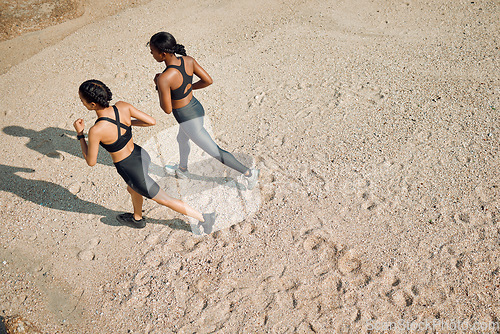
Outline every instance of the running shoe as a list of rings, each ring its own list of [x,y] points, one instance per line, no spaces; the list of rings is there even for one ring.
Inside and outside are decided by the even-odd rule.
[[[187,169],[185,170],[180,169],[179,165],[177,164],[173,165],[165,165],[165,171],[170,175],[174,175],[178,178],[180,179],[184,179],[188,178],[188,175],[189,173]]]
[[[237,179],[239,185],[241,185],[245,186],[247,190],[251,190],[254,188],[258,181],[259,173],[260,175],[260,170],[252,168],[251,171],[252,175],[248,177],[243,174],[240,175]]]
[[[251,170],[252,175],[249,177],[245,177],[247,180],[247,184],[246,186],[248,190],[252,190],[256,185],[258,181],[259,173],[260,175],[260,170],[253,168]]]
[[[125,213],[117,216],[116,217],[117,220],[124,225],[134,228],[144,228],[146,225],[145,218],[143,218],[139,220],[137,220],[134,218],[132,213]]]

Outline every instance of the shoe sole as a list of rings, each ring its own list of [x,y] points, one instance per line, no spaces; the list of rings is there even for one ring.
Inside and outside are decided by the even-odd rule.
[[[182,179],[187,179],[187,176],[184,174],[182,173],[184,172],[180,172],[177,170],[175,170],[175,174],[177,178]]]

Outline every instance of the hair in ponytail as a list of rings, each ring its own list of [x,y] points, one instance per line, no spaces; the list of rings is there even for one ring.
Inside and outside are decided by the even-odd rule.
[[[182,44],[177,44],[176,40],[170,33],[166,32],[158,32],[152,36],[148,44],[153,46],[155,48],[160,52],[179,54],[185,56],[187,55],[185,48]]]
[[[174,53],[179,54],[185,56],[187,55],[185,48],[182,44],[176,44],[174,48]]]
[[[79,91],[85,100],[90,103],[94,102],[98,104],[103,107],[109,107],[109,102],[112,98],[112,94],[109,88],[102,82],[98,80],[92,79],[93,80],[88,80],[82,83],[79,88]]]

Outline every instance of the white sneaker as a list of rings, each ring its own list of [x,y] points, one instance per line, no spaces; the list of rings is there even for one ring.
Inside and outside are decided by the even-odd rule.
[[[252,176],[248,177],[243,174],[242,174],[237,178],[238,184],[245,186],[247,190],[251,190],[254,188],[258,181],[259,173],[260,175],[260,170],[252,168],[251,169]]]
[[[252,168],[251,171],[252,175],[249,177],[245,177],[247,180],[247,188],[248,190],[252,190],[256,185],[257,184],[260,172],[260,170]]]
[[[176,177],[180,179],[184,179],[188,178],[188,176],[189,172],[186,170],[184,171],[180,169],[178,164],[174,164],[176,165],[165,165],[165,167],[164,167],[167,174],[171,175],[175,175]]]

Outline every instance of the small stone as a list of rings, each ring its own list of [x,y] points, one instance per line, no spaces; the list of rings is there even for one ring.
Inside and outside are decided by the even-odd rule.
[[[313,268],[313,273],[315,276],[319,276],[323,275],[327,273],[331,270],[331,266],[328,264],[319,264]]]
[[[145,264],[151,267],[158,267],[161,263],[161,257],[157,254],[154,252],[149,252],[145,257]]]
[[[100,239],[98,238],[93,238],[89,240],[89,248],[93,248],[99,244],[100,243]]]
[[[151,279],[151,275],[148,274],[148,271],[144,270],[137,274],[134,280],[134,282],[137,286],[141,286],[147,284]]]
[[[71,193],[75,195],[80,192],[81,188],[80,184],[76,182],[71,184],[70,184],[68,188],[68,189]]]
[[[31,323],[20,316],[16,315],[11,317],[5,317],[3,321],[5,327],[6,333],[11,334],[41,334],[42,332]]]
[[[115,76],[115,78],[120,79],[124,79],[128,77],[128,74],[124,72],[120,72],[122,73],[117,73]]]
[[[241,227],[241,233],[244,235],[248,235],[252,233],[253,233],[255,227],[254,226],[252,223],[244,223]]]
[[[311,324],[308,322],[303,322],[297,327],[296,332],[296,333],[301,334],[312,334],[317,332],[313,330]]]
[[[46,156],[52,159],[56,159],[60,161],[64,161],[64,155],[56,151],[52,151],[48,153],[47,152]]]
[[[281,309],[289,311],[290,310],[294,308],[294,303],[293,298],[291,293],[284,292],[280,292],[275,295],[277,303],[281,308]]]
[[[205,291],[210,285],[210,282],[207,277],[201,277],[196,284],[196,288],[201,292]]]
[[[77,256],[78,258],[79,259],[85,261],[90,261],[94,260],[95,256],[93,252],[90,250],[82,250],[84,251],[80,251]]]
[[[400,291],[396,291],[393,297],[394,302],[397,306],[402,307],[407,307],[413,304],[413,298],[407,294],[403,291],[399,290]]]
[[[367,275],[363,273],[361,273],[361,274],[352,279],[351,283],[356,287],[358,288],[362,288],[368,284],[370,282],[371,278]]]
[[[348,306],[354,306],[357,304],[358,300],[358,296],[356,292],[352,291],[345,295],[345,304]]]
[[[153,245],[157,243],[159,239],[159,235],[155,234],[150,234],[145,238],[145,242],[150,245]]]
[[[343,256],[338,260],[338,268],[341,273],[345,275],[351,273],[355,271],[361,267],[361,262],[356,258],[348,254],[347,254]]]
[[[171,259],[168,264],[168,271],[177,274],[178,272],[182,267],[182,262],[180,259],[177,258]]]
[[[184,243],[184,248],[189,251],[193,250],[197,244],[202,240],[199,238],[192,237],[192,238],[187,239]]]
[[[315,236],[308,236],[304,241],[303,246],[306,251],[311,251],[317,249],[321,241],[320,239]]]
[[[394,272],[387,272],[384,276],[384,278],[383,278],[386,284],[390,286],[397,286],[401,282],[400,280]]]

